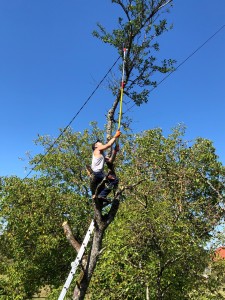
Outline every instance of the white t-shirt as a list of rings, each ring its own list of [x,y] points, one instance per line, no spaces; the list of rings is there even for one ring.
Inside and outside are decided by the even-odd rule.
[[[104,166],[105,158],[103,154],[102,153],[100,157],[95,157],[93,153],[92,159],[92,162],[91,167],[94,173],[95,172],[103,172],[104,168]]]

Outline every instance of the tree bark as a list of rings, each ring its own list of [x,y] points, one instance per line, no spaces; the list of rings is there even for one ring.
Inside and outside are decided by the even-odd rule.
[[[80,283],[76,286],[74,291],[73,300],[83,300],[85,296],[97,263],[98,258],[101,252],[102,242],[105,230],[114,219],[119,207],[119,195],[123,192],[121,190],[115,194],[109,213],[104,215],[102,211],[102,205],[98,202],[98,198],[93,200],[95,228],[91,249],[89,253],[86,266],[84,269],[84,273]],[[125,64],[125,76],[126,88],[123,92],[129,96],[129,84],[131,90],[137,81],[132,80],[128,85],[128,83],[134,69],[134,65],[133,61],[135,57],[136,65],[138,61],[138,71],[142,73],[137,76],[139,82],[140,76],[144,76],[140,86],[144,86],[145,76],[148,73],[144,65],[140,67],[139,62],[143,60],[139,59],[138,55],[142,55],[141,51],[137,52],[137,55],[133,50],[133,56],[130,57],[132,44],[134,43],[135,39],[143,28],[150,22],[152,17],[164,6],[165,6],[173,0],[162,0],[157,2],[152,1],[152,4],[149,4],[152,9],[151,13],[142,21],[139,30],[133,31],[134,27],[131,22],[131,24],[125,33],[126,39],[123,41],[128,49],[127,56],[128,63]],[[112,130],[114,130],[115,118],[115,113],[121,98],[121,89],[118,90],[115,95],[115,99],[107,114],[106,135],[108,141],[112,135]],[[116,2],[121,6],[129,21],[130,21],[129,7],[125,7],[124,2],[120,0]],[[142,104],[142,99],[136,102]],[[119,51],[121,51],[118,44],[117,46]],[[116,85],[114,89],[118,89]],[[135,18],[138,19],[139,15]],[[125,188],[131,188],[130,186]]]
[[[81,300],[85,297],[92,275],[94,272],[101,249],[102,242],[104,231],[104,229],[98,229],[100,228],[96,229],[93,238],[92,247],[88,260],[86,269],[85,269],[83,277],[80,283],[79,290],[79,292],[76,288],[75,291],[73,299],[76,300]]]
[[[107,118],[106,134],[107,140],[111,140],[110,139],[112,135],[113,124],[115,123],[114,116],[115,116],[115,112],[120,100],[120,92],[119,92],[110,110],[108,111]]]
[[[119,202],[118,198],[121,192],[122,191],[118,191],[115,196],[112,203],[110,211],[106,214],[102,215],[102,211],[99,211],[94,204],[95,212],[95,229],[93,237],[92,246],[90,252],[88,256],[86,267],[85,267],[83,276],[79,284],[76,285],[73,296],[73,300],[83,300],[85,296],[93,274],[102,248],[102,242],[104,235],[105,231],[109,225],[113,220],[118,210],[119,206]]]
[[[67,239],[75,250],[76,250],[77,254],[79,251],[81,246],[79,242],[77,241],[73,235],[73,234],[68,223],[67,222],[66,220],[62,225],[62,226],[64,230],[65,236],[66,234]]]

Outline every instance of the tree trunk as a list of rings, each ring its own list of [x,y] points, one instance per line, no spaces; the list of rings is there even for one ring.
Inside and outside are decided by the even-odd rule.
[[[100,229],[96,229],[93,238],[91,253],[90,253],[88,262],[81,281],[79,287],[77,286],[75,289],[74,293],[73,300],[83,300],[86,294],[92,276],[96,266],[99,254],[100,254],[104,230]]]
[[[100,254],[102,247],[102,242],[104,235],[106,229],[113,220],[118,210],[119,206],[119,202],[118,198],[121,192],[118,191],[112,203],[110,210],[107,214],[102,215],[102,211],[96,208],[99,205],[94,204],[95,210],[95,229],[93,237],[92,246],[90,252],[88,256],[87,264],[84,271],[82,278],[79,283],[75,287],[73,296],[73,300],[83,300],[85,296],[93,274]]]
[[[108,112],[107,117],[107,123],[106,130],[107,140],[111,140],[110,139],[112,135],[112,132],[113,126],[115,122],[114,118],[116,109],[120,100],[120,92],[119,92],[116,99],[113,104],[111,108]]]

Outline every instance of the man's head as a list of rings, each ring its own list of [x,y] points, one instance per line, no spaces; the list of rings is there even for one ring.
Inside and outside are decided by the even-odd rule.
[[[100,140],[98,138],[96,142],[92,144],[92,150],[94,151],[96,147],[100,144],[102,144]]]

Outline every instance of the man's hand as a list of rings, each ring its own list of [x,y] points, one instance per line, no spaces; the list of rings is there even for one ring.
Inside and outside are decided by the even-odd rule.
[[[118,138],[121,134],[120,130],[117,130],[115,135],[113,136],[116,138]]]
[[[120,148],[119,150],[119,144],[117,144],[116,146],[115,144],[114,150],[115,152],[119,152]]]

